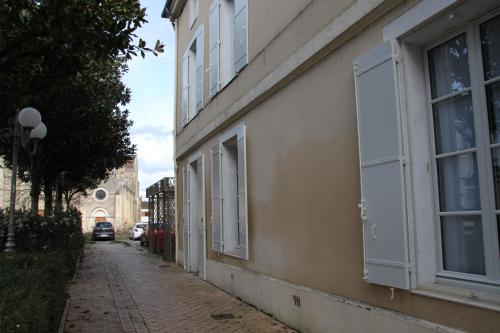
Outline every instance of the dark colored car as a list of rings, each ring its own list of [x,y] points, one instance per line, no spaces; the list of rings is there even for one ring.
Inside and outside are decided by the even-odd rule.
[[[92,239],[95,240],[104,239],[108,239],[115,240],[115,232],[112,223],[108,222],[96,222],[95,226],[93,229]]]

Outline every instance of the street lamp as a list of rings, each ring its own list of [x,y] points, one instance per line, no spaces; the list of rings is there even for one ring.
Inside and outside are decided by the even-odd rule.
[[[4,252],[15,252],[15,243],[14,239],[15,233],[14,220],[16,193],[18,154],[20,144],[28,153],[31,157],[36,153],[38,142],[46,136],[47,130],[45,124],[41,122],[41,116],[39,111],[31,107],[26,107],[16,113],[15,118],[9,118],[9,128],[0,129],[0,140],[7,144],[12,144],[12,165],[11,186],[7,240]],[[34,141],[33,149],[30,149],[30,141]]]

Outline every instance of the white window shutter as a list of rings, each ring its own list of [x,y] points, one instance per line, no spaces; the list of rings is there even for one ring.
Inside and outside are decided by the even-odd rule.
[[[409,268],[407,234],[407,218],[404,179],[404,163],[399,100],[398,92],[395,54],[392,43],[388,41],[369,51],[354,62],[356,91],[361,178],[361,216],[363,227],[365,278],[368,282],[409,290]]]
[[[212,222],[212,249],[220,253],[223,253],[223,234],[222,230],[223,226],[222,217],[222,198],[221,175],[221,162],[220,147],[218,144],[212,148],[211,155],[211,177],[212,185],[211,183],[212,195],[212,214],[211,218]]]
[[[183,189],[183,243],[184,270],[189,268],[188,264],[189,252],[189,191],[188,176],[188,172],[187,167],[183,167],[183,177],[182,181]]]
[[[245,126],[243,126],[237,136],[238,170],[238,213],[239,235],[240,258],[248,260],[249,259],[248,242],[248,215],[247,192],[247,181],[246,158],[246,141]]]
[[[198,228],[198,233],[197,237],[198,245],[198,260],[197,264],[199,276],[204,279],[205,277],[205,248],[206,244],[205,233],[205,224],[204,217],[205,213],[204,209],[205,189],[204,183],[205,179],[204,170],[205,172],[204,165],[205,162],[203,154],[197,161],[197,187],[199,192],[197,194],[197,200],[198,214],[197,218]]]
[[[204,69],[203,71],[204,63],[204,33],[203,28],[198,35],[196,39],[196,69],[195,67],[196,73],[196,112],[199,112],[203,107],[203,85]]]
[[[234,61],[235,73],[238,73],[247,63],[247,0],[234,0],[235,9],[234,26]]]
[[[188,113],[189,101],[189,50],[183,55],[182,72],[182,99],[181,103],[182,117],[182,126],[185,126],[189,121],[188,117],[189,111]]]
[[[220,36],[219,30],[220,22],[219,18],[220,16],[220,2],[217,0],[212,2],[210,9],[209,26],[209,38],[210,60],[210,97],[216,95],[219,89],[219,70]]]

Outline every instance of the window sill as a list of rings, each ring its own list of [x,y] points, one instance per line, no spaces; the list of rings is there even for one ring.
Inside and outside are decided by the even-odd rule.
[[[419,295],[462,304],[493,311],[500,312],[500,288],[498,292],[484,291],[479,291],[475,289],[447,285],[436,283],[423,285],[418,288],[410,291],[411,293]]]
[[[243,260],[238,252],[226,251],[222,254],[233,257],[235,257],[235,258]]]

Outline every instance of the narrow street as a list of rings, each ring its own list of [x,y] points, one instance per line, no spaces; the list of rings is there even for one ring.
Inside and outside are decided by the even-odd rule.
[[[240,301],[221,290],[186,272],[173,263],[167,263],[138,248],[117,243],[105,242],[98,242],[86,247],[85,255],[69,291],[70,295],[69,305],[63,332],[124,332],[128,333],[159,332],[294,332],[285,326],[252,307]]]

